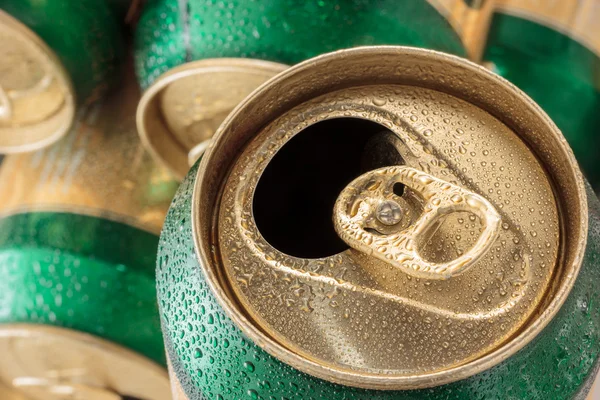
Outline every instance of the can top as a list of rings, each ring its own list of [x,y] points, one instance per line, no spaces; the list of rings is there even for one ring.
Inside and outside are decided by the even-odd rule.
[[[61,138],[68,130],[74,117],[75,109],[75,97],[69,77],[56,55],[34,32],[6,13],[0,12],[0,153],[10,153],[30,151],[44,147]]]
[[[287,68],[284,64],[252,59],[219,58],[209,59],[187,63],[172,69],[159,77],[142,96],[137,113],[137,121],[138,131],[146,148],[178,178],[182,179],[193,164],[200,156],[220,124],[236,105],[255,89],[268,79]]]
[[[376,389],[407,389],[433,386],[465,378],[499,363],[529,342],[551,319],[565,299],[578,272],[587,237],[587,203],[581,174],[561,133],[537,105],[507,81],[466,60],[431,51],[398,47],[372,47],[342,51],[315,58],[277,76],[246,99],[225,121],[200,166],[193,197],[194,238],[209,283],[226,311],[245,333],[273,356],[307,373],[341,384]]]
[[[126,396],[143,399],[154,400],[170,398],[170,384],[165,370],[147,359],[122,347],[87,334],[63,328],[25,324],[0,326],[0,350],[3,356],[0,362],[0,398],[7,399],[57,400],[67,398],[83,398],[91,400],[118,400]]]

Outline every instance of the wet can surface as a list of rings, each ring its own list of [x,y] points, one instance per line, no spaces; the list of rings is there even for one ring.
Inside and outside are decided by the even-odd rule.
[[[75,103],[83,104],[99,97],[116,84],[120,75],[119,66],[123,59],[123,40],[120,21],[105,1],[88,0],[75,2],[66,0],[43,2],[28,0],[1,0],[0,5],[0,152],[11,153],[36,150],[54,142],[66,134],[73,120]]]
[[[155,0],[147,2],[136,31],[136,70],[141,86],[148,89],[140,105],[139,130],[148,148],[181,180],[189,168],[188,153],[192,159],[206,147],[206,138],[210,138],[221,121],[250,92],[285,67],[326,52],[360,45],[391,44],[416,46],[436,49],[464,56],[478,57],[491,9],[491,1],[468,2],[460,0],[438,1],[319,1],[252,1],[248,0],[217,2],[201,0]],[[186,89],[186,95],[176,97],[177,87]],[[170,123],[177,118],[178,124]]]
[[[342,51],[322,56],[283,72],[253,93],[222,123],[213,145],[179,188],[163,228],[157,264],[158,299],[173,387],[181,398],[238,399],[242,398],[357,399],[571,398],[586,392],[598,359],[599,315],[593,283],[600,274],[600,204],[587,185],[560,131],[534,102],[503,79],[465,60],[437,52],[399,47],[373,47]]]
[[[600,191],[600,163],[599,159],[600,139],[600,117],[597,111],[600,106],[600,57],[600,2],[596,0],[576,1],[531,1],[499,0],[488,39],[484,59],[491,63],[494,70],[518,86],[535,100],[549,114],[568,140],[582,168],[596,191]]]
[[[79,108],[76,120],[67,136],[52,146],[34,153],[6,156],[0,166],[0,184],[4,189],[0,195],[0,345],[0,382],[11,391],[32,399],[62,399],[68,394],[74,398],[109,399],[131,396],[143,399],[163,399],[169,396],[169,388],[156,301],[154,270],[159,231],[176,185],[165,171],[153,163],[139,141],[135,128],[135,109],[140,96],[133,79],[126,90]],[[5,397],[0,387],[0,398]]]

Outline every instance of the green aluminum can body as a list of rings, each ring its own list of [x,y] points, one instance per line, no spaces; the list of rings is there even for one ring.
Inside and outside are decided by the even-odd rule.
[[[112,341],[142,354],[158,363],[165,364],[155,302],[155,286],[153,270],[154,258],[153,254],[157,247],[158,239],[156,235],[128,225],[102,218],[65,212],[29,212],[3,217],[0,221],[0,273],[2,277],[0,295],[0,324],[17,323],[40,324],[62,327],[84,332]]]
[[[530,1],[505,1],[498,1],[500,8],[493,18],[483,60],[492,62],[495,71],[515,84],[541,105],[562,131],[572,147],[581,166],[595,190],[600,190],[600,116],[598,112],[600,105],[600,34],[597,22],[600,17],[600,8],[597,1],[574,2]]]
[[[373,47],[323,55],[287,70],[246,98],[221,127],[209,152],[192,168],[175,195],[160,238],[156,277],[160,316],[174,392],[184,399],[431,399],[438,400],[491,399],[571,399],[585,396],[594,378],[600,356],[600,296],[594,285],[600,277],[600,203],[581,175],[574,158],[557,128],[534,102],[505,81],[475,65],[442,53],[399,47]],[[380,387],[370,383],[352,369],[352,380],[341,373],[347,359],[365,361],[380,330],[399,328],[426,339],[414,345],[422,352],[439,331],[446,348],[463,341],[450,333],[457,310],[440,318],[440,325],[425,317],[430,310],[420,307],[413,319],[395,320],[392,308],[386,310],[371,293],[389,288],[396,281],[436,295],[436,282],[428,278],[404,279],[383,266],[384,276],[378,275],[374,264],[363,261],[373,255],[353,247],[311,251],[326,240],[327,225],[296,231],[305,221],[295,219],[291,212],[303,213],[303,205],[292,201],[306,192],[308,228],[316,226],[311,214],[330,220],[329,204],[319,209],[325,185],[315,190],[311,182],[346,167],[364,162],[367,152],[388,152],[390,147],[370,147],[357,138],[370,128],[358,119],[338,126],[352,111],[364,119],[372,118],[398,135],[403,143],[394,148],[402,154],[411,143],[421,152],[416,162],[424,170],[443,175],[454,168],[468,175],[497,171],[496,179],[476,182],[487,196],[501,195],[501,232],[519,231],[519,240],[498,238],[490,251],[527,242],[535,250],[525,263],[519,254],[511,252],[496,265],[507,273],[482,267],[479,271],[493,288],[515,270],[536,266],[534,271],[549,271],[539,259],[562,238],[564,251],[575,244],[573,263],[556,260],[549,279],[554,282],[516,335],[507,337],[501,348],[480,356],[494,362],[460,376],[435,382],[453,367],[427,375],[425,385],[414,384],[417,374],[410,375],[410,386],[392,387],[393,374],[379,373]],[[550,185],[569,185],[577,180],[579,199],[556,211],[536,209],[540,204],[550,204],[555,194]],[[586,226],[573,236],[561,233],[535,243],[548,230],[553,212],[565,220],[580,221]],[[381,363],[412,349],[378,336],[386,345]],[[323,361],[317,352],[306,354],[314,342],[326,352],[332,347],[348,358]],[[443,298],[449,304],[458,299],[477,300],[477,290],[470,286]],[[359,185],[347,177],[345,182],[327,181],[328,185],[360,192]],[[535,219],[521,223],[507,216],[513,206]],[[271,226],[282,228],[274,233],[258,223],[260,215],[275,216]],[[539,146],[555,146],[552,152],[534,152],[524,139],[537,140]],[[344,64],[348,87],[330,79]],[[361,170],[374,179],[364,187],[371,192],[387,185]],[[491,121],[492,113],[480,113],[479,106],[505,117],[501,125]],[[418,85],[435,88],[416,103]],[[535,194],[529,191],[546,178],[549,190]],[[355,276],[366,276],[377,283],[365,289]],[[490,142],[503,136],[502,128],[511,132],[502,146]],[[355,216],[365,213],[368,197],[357,206]],[[531,123],[544,133],[543,139],[532,137]],[[485,336],[501,326],[485,321]],[[450,93],[463,99],[478,98],[477,105],[445,96]],[[522,344],[500,358],[498,352],[517,343]],[[271,109],[264,104],[276,104],[281,92],[291,94]],[[324,335],[306,335],[307,325]],[[578,272],[565,273],[570,265],[580,265]],[[466,230],[449,232],[456,241]],[[282,251],[282,236],[293,236]],[[572,283],[568,290],[558,290],[568,279]],[[524,339],[537,321],[539,330]],[[339,147],[355,140],[358,148]],[[559,228],[569,232],[573,225],[566,222]],[[414,351],[402,367],[420,355]],[[361,260],[352,265],[344,254]],[[337,131],[336,139],[319,140]],[[519,183],[526,174],[534,183]],[[311,83],[292,91],[299,81]],[[349,163],[337,157],[346,151]],[[509,171],[523,167],[523,176]],[[469,368],[470,359],[456,368]],[[324,122],[322,130],[308,130]],[[559,172],[568,164],[568,176]],[[427,163],[429,156],[436,159],[435,165]],[[517,278],[514,289],[525,283]],[[313,168],[309,180],[302,176]],[[510,307],[503,313],[519,313]],[[440,349],[439,360],[448,355]],[[459,139],[464,148],[454,148]],[[471,117],[475,125],[464,125]],[[564,303],[553,303],[561,295]],[[281,320],[283,328],[272,328]],[[372,132],[379,136],[381,125]]]
[[[106,1],[87,0],[81,1],[57,0],[59,1],[11,0],[1,0],[0,10],[4,11],[25,25],[41,38],[55,53],[69,74],[75,90],[78,103],[82,103],[100,96],[119,82],[121,65],[124,57],[124,43],[120,21]]]
[[[137,75],[142,88],[148,88],[158,76],[170,69],[186,62],[212,58],[234,58],[241,57],[265,60],[291,65],[323,53],[354,46],[392,44],[430,48],[464,56],[467,54],[459,35],[444,16],[428,1],[365,0],[334,1],[270,0],[264,1],[242,0],[217,2],[204,0],[151,0],[146,3],[136,31],[135,54]],[[453,1],[448,3],[465,3]]]

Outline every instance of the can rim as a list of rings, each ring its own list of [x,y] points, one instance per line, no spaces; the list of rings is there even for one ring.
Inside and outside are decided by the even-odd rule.
[[[528,96],[510,82],[479,65],[462,58],[437,51],[401,46],[370,46],[337,51],[319,56],[301,63],[279,74],[263,84],[236,107],[221,125],[214,137],[214,144],[206,151],[195,176],[192,198],[192,232],[196,256],[199,260],[208,285],[226,314],[243,333],[271,356],[303,372],[324,380],[348,386],[381,390],[398,390],[428,388],[464,379],[493,367],[516,353],[537,336],[551,321],[565,301],[573,286],[580,270],[587,242],[588,222],[588,210],[584,179],[572,151],[563,135],[544,111]],[[542,304],[545,309],[532,317],[533,321],[508,342],[485,356],[445,370],[409,376],[399,376],[355,373],[322,365],[295,353],[267,335],[239,310],[239,305],[225,286],[215,269],[206,267],[214,263],[210,244],[203,242],[199,228],[198,209],[207,205],[200,205],[203,177],[207,172],[209,163],[215,156],[217,145],[223,138],[226,127],[234,122],[241,110],[269,89],[307,69],[314,69],[338,57],[348,58],[368,54],[383,54],[408,57],[419,55],[445,62],[450,66],[468,70],[512,91],[530,106],[536,117],[543,121],[557,141],[563,156],[570,162],[569,172],[573,175],[576,193],[570,193],[578,199],[578,220],[574,221],[579,239],[574,250],[569,273],[564,274],[562,285],[553,293],[552,299]],[[565,261],[559,257],[558,264]]]
[[[7,154],[29,152],[37,150],[48,146],[65,136],[68,132],[75,118],[76,100],[74,88],[69,75],[64,66],[58,57],[54,52],[38,35],[25,25],[4,11],[0,10],[0,23],[8,26],[11,30],[19,32],[24,38],[32,43],[37,49],[40,56],[44,58],[52,67],[55,78],[58,79],[60,86],[64,89],[65,97],[65,101],[61,108],[61,110],[56,113],[65,112],[61,119],[63,122],[52,132],[37,140],[24,142],[15,144],[4,144],[0,143],[0,154]],[[25,129],[31,126],[26,124]]]
[[[242,58],[214,58],[188,62],[171,69],[159,76],[154,82],[143,94],[139,102],[136,114],[136,121],[138,133],[143,145],[160,164],[168,169],[175,178],[180,181],[184,178],[189,169],[188,160],[189,153],[171,133],[166,125],[152,128],[147,120],[148,114],[158,112],[158,107],[154,102],[159,98],[162,91],[178,80],[213,72],[222,72],[226,69],[234,73],[251,69],[261,72],[274,75],[290,67],[280,63],[256,59]]]

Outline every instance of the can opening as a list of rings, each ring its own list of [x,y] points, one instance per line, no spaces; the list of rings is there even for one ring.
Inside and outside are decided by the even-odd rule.
[[[402,156],[391,146],[376,138],[390,133],[385,127],[375,122],[357,118],[337,118],[319,122],[308,127],[299,133],[281,148],[266,168],[257,185],[253,201],[253,212],[257,227],[262,235],[273,247],[287,255],[304,258],[318,258],[330,256],[345,251],[349,247],[339,238],[334,229],[332,214],[335,201],[344,187],[354,179],[367,171],[384,166],[403,164]],[[389,146],[388,151],[372,151],[374,146]],[[396,189],[400,194],[404,189],[401,185]]]

